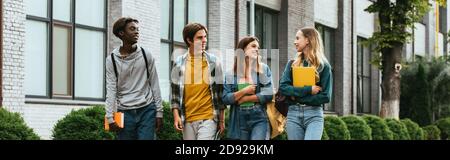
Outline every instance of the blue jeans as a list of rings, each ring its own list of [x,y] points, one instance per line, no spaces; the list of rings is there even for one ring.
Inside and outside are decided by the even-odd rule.
[[[156,106],[153,102],[147,106],[142,108],[141,108],[133,110],[119,111],[124,113],[124,128],[120,131],[119,131],[117,136],[118,140],[154,140],[155,138],[156,116]]]
[[[288,136],[288,140],[321,140],[324,128],[324,123],[323,108],[321,107],[302,106],[296,105],[291,105],[289,109],[287,117],[287,122],[286,129]]]
[[[268,122],[268,118],[265,110],[260,106],[255,106],[251,107],[245,108],[240,108],[239,115],[240,134],[241,140],[266,140],[267,138],[268,127],[269,123]]]

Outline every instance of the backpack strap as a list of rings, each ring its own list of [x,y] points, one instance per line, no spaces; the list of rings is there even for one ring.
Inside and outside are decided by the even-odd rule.
[[[113,52],[111,55],[111,57],[112,61],[115,75],[116,77],[116,84],[118,81],[118,73],[115,59],[114,54]]]
[[[260,83],[260,75],[259,71],[260,69],[258,64],[257,68],[257,72],[256,70],[257,76],[256,88],[255,93],[260,93],[261,92],[261,88],[260,87],[262,86],[259,86],[263,84]]]
[[[292,66],[295,61],[296,60],[289,60],[287,64],[286,63],[287,66],[285,67],[291,67],[292,69]],[[292,76],[292,70],[291,68],[291,73],[290,73]],[[280,81],[281,81],[281,80],[280,79]]]
[[[145,63],[147,74],[147,79],[151,78],[150,77],[150,74],[148,68],[148,63],[146,54],[145,50],[141,47],[141,48],[143,55],[144,61],[145,59]]]
[[[148,67],[148,62],[145,50],[141,47],[142,52],[145,63],[146,68],[147,78],[148,80],[150,77],[150,75]],[[111,55],[111,57],[112,61],[115,75],[116,75],[116,82],[118,82],[118,72],[115,59],[114,54],[113,52]]]

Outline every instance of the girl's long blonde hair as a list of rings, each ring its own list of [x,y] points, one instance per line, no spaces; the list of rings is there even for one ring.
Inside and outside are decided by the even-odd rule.
[[[303,60],[306,60],[311,66],[316,68],[316,80],[319,81],[320,79],[319,73],[323,72],[324,65],[329,63],[326,57],[325,58],[323,43],[320,33],[314,28],[308,27],[307,27],[300,29],[300,30],[305,38],[308,39],[309,43],[306,47],[305,45],[304,51],[307,51],[308,53],[303,52],[302,54],[297,55],[296,59],[292,65],[293,67],[297,67],[303,65]]]

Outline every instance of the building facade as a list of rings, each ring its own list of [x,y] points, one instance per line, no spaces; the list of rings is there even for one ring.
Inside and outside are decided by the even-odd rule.
[[[267,63],[271,66],[277,88],[279,77],[287,62],[295,56],[294,43],[296,30],[306,26],[316,27],[323,36],[326,55],[333,67],[334,83],[332,102],[325,108],[328,114],[343,115],[369,113],[378,114],[380,104],[380,71],[370,64],[372,53],[370,46],[361,46],[360,42],[370,37],[376,29],[376,15],[364,11],[373,1],[366,0],[254,0],[254,12],[251,13],[252,1],[248,0],[1,0],[2,7],[1,62],[1,104],[7,109],[22,114],[26,122],[44,139],[51,139],[51,131],[56,122],[72,110],[97,105],[104,105],[105,97],[105,57],[122,42],[112,34],[112,23],[120,17],[129,16],[139,19],[141,28],[141,44],[150,49],[157,62],[163,99],[167,101],[169,97],[171,59],[185,52],[186,46],[182,39],[182,29],[188,22],[199,22],[206,25],[209,30],[208,45],[209,52],[221,57],[225,70],[232,68],[234,49],[239,39],[251,33],[251,19],[250,15],[254,15],[254,33],[261,41],[261,48],[266,49]],[[436,8],[426,16],[422,23],[418,23],[413,31],[415,39],[405,47],[405,56],[408,60],[415,55],[445,55],[448,51],[446,43],[448,26],[447,15],[448,9],[441,8],[436,15]],[[440,31],[436,33],[436,26],[440,26]]]

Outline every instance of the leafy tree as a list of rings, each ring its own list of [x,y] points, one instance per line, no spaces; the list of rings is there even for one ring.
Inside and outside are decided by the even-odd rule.
[[[410,40],[412,34],[407,31],[408,28],[413,28],[415,23],[420,21],[425,14],[430,10],[430,6],[429,1],[421,0],[377,0],[364,11],[371,13],[377,13],[379,21],[380,30],[374,33],[372,37],[368,39],[367,44],[377,44],[375,51],[380,52],[381,57],[375,58],[380,60],[379,64],[382,71],[382,82],[381,86],[382,90],[382,104],[380,112],[380,116],[384,118],[392,118],[399,119],[400,89],[400,75],[402,55],[402,51],[404,44]],[[434,0],[441,5],[447,4],[445,0]]]

